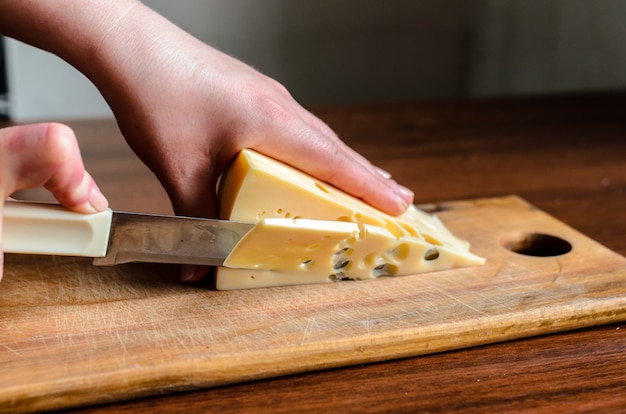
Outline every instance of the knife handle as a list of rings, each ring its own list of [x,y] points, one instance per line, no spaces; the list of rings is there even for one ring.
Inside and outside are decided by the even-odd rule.
[[[108,209],[102,212],[91,214],[85,214],[73,212],[58,204],[6,200],[4,204],[4,208],[2,220],[2,245],[4,252],[13,253],[72,256],[102,257],[106,254],[112,217],[112,211]]]

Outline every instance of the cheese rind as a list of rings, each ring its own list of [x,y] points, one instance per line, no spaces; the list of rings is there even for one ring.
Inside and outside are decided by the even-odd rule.
[[[239,243],[216,274],[216,287],[221,290],[326,282],[343,279],[371,279],[382,276],[406,275],[458,267],[484,264],[484,259],[469,252],[469,243],[454,236],[436,216],[428,214],[412,206],[398,218],[383,213],[335,188],[288,166],[250,150],[242,150],[221,180],[220,197],[220,218],[241,221],[259,222]]]

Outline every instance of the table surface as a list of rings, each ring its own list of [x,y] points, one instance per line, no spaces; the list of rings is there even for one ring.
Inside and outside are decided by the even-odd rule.
[[[499,196],[515,193],[620,254],[626,255],[626,94],[618,94],[469,101],[428,102],[313,108],[344,140],[416,193],[416,203]],[[112,413],[117,412],[268,412],[272,413],[301,411],[384,412],[405,411],[418,412],[501,412],[527,410],[541,413],[626,409],[626,325],[617,324],[413,358],[290,376],[101,406],[76,409],[70,412]],[[169,201],[151,172],[140,163],[125,144],[114,122],[109,120],[68,122],[77,132],[86,164],[115,209],[160,213],[171,213]],[[37,191],[21,194],[29,198],[47,198]]]

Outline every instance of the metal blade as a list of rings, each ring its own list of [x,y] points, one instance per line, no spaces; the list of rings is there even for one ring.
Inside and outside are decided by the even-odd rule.
[[[215,266],[221,265],[237,243],[255,224],[211,219],[167,216],[114,212],[112,220],[110,237],[106,256],[101,258],[95,258],[93,264],[103,266],[134,262],[170,263],[183,264],[210,265]]]

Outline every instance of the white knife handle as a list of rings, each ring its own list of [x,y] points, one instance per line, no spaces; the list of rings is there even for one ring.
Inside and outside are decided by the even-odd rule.
[[[73,212],[58,204],[27,202],[7,200],[4,204],[4,210],[2,220],[2,245],[5,252],[14,253],[98,257],[105,256],[108,244],[112,213],[111,209],[93,214],[85,214]]]

